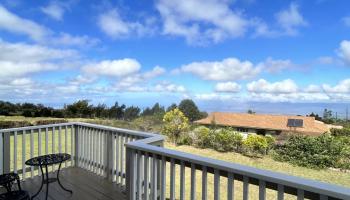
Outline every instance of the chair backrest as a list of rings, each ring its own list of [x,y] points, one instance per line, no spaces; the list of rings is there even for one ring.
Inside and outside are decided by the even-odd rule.
[[[11,192],[12,190],[12,186],[15,181],[16,181],[18,185],[18,189],[21,190],[20,181],[18,174],[14,173],[6,173],[8,174],[4,174],[0,175],[0,185],[6,188],[7,192]]]

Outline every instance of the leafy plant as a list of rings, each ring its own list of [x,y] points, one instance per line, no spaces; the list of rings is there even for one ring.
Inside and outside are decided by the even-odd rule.
[[[180,138],[184,132],[188,130],[189,126],[188,122],[188,118],[178,109],[176,108],[170,111],[165,114],[163,120],[164,124],[162,132],[169,137],[169,139],[176,144],[178,144]]]
[[[266,137],[259,135],[249,135],[243,142],[243,146],[246,154],[255,156],[262,155],[266,154],[269,144],[266,138]]]

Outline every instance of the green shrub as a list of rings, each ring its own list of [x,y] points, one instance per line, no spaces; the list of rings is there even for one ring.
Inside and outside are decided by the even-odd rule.
[[[234,131],[231,129],[227,128],[225,129],[221,129],[215,132],[214,143],[214,149],[220,151],[226,152],[231,151],[237,151],[237,152],[241,150],[242,143],[243,139],[243,137],[241,134]]]
[[[268,145],[267,150],[267,154],[268,152],[268,151],[274,148],[276,141],[276,139],[272,136],[268,136],[270,135],[266,136],[265,137],[265,138],[267,142]]]
[[[294,136],[290,138],[287,142],[276,149],[275,159],[281,161],[285,161],[301,166],[315,168],[342,167],[343,169],[349,162],[349,157],[346,157],[350,151],[346,147],[346,141],[332,136],[327,134],[322,135],[317,137],[305,136]]]
[[[260,154],[261,155],[265,155],[269,146],[268,139],[267,141],[266,137],[259,135],[250,135],[243,141],[243,145],[245,153],[249,155],[253,155],[256,156]]]
[[[200,126],[200,127],[195,128],[191,134],[191,137],[195,146],[202,148],[211,148],[213,145],[213,136],[212,132],[214,132],[208,128],[204,126]]]

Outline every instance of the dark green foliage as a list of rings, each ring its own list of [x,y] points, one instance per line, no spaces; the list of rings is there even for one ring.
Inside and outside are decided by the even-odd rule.
[[[140,109],[140,108],[132,106],[125,109],[124,119],[126,120],[130,120],[128,121],[135,119],[139,116],[141,110]]]
[[[177,108],[177,107],[176,103],[171,104],[167,109],[166,112],[168,112],[176,108]]]
[[[191,122],[201,119],[201,114],[198,108],[194,102],[190,99],[185,99],[181,101],[178,107],[185,115],[189,120]]]
[[[317,137],[305,136],[292,136],[285,144],[278,147],[275,151],[275,159],[281,161],[285,161],[301,166],[316,168],[341,167],[340,166],[344,167],[346,164],[346,160],[350,160],[345,157],[349,152],[348,150],[348,145],[345,141],[327,134],[325,134]]]
[[[330,131],[333,136],[349,136],[350,138],[350,128],[344,128],[340,129],[332,128]]]

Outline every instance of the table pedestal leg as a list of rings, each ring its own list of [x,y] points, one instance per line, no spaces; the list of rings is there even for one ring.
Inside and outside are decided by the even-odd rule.
[[[59,176],[60,171],[62,162],[59,164],[59,166],[57,174],[57,180],[62,189],[66,191],[71,193],[72,194],[73,193],[72,190],[67,189],[62,185],[60,181]]]
[[[42,189],[43,185],[45,181],[43,170],[41,165],[40,164],[40,169],[42,173],[42,180],[41,185],[39,189],[31,198],[31,200],[35,198],[40,192]],[[47,172],[47,167],[46,169],[46,174]]]

